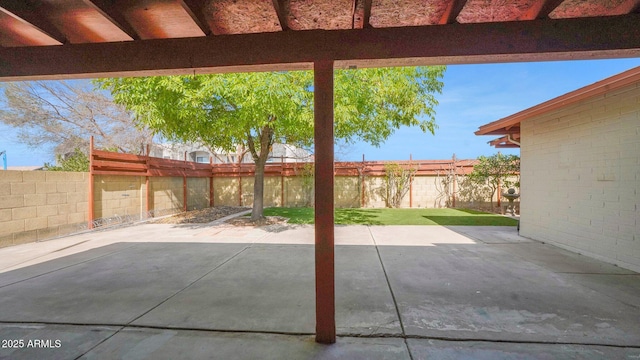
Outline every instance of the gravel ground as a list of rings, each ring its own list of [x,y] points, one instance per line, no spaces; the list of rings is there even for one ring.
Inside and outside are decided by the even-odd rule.
[[[218,219],[250,209],[249,207],[231,206],[218,206],[214,207],[197,210],[194,210],[181,213],[168,217],[156,220],[151,223],[159,224],[177,224],[200,223],[208,223]]]
[[[249,207],[229,206],[218,206],[215,207],[189,211],[153,221],[152,223],[161,224],[198,224],[209,223],[215,220],[250,209]],[[269,216],[253,222],[248,216],[241,216],[225,221],[228,223],[237,226],[268,226],[273,225],[286,224],[289,219],[277,216]]]

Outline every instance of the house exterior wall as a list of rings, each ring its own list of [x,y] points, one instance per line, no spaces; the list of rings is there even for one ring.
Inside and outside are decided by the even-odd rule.
[[[640,272],[640,83],[598,97],[582,101],[561,110],[523,121],[521,125],[521,235],[549,243],[633,270]]]

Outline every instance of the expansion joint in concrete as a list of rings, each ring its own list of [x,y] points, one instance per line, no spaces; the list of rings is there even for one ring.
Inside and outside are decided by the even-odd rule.
[[[177,291],[165,299],[138,316],[129,322],[126,326],[131,326],[131,322],[132,323],[154,310],[176,296],[192,286],[199,281],[208,275],[215,271],[229,262],[238,256],[246,250],[252,247],[254,244],[249,244],[219,264],[209,271],[205,273],[201,276],[191,282],[183,288]]]
[[[407,339],[405,329],[400,312],[397,300],[389,280],[388,274],[385,267],[380,254],[379,248],[374,235],[369,225],[367,227],[375,247],[378,258],[384,274],[385,280],[389,289],[400,325],[402,333],[402,337],[404,340],[405,346],[409,355],[410,359],[413,360],[413,356],[410,349]]]

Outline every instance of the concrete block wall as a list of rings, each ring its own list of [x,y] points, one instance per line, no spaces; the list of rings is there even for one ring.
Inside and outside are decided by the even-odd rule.
[[[444,189],[441,183],[443,178],[422,176],[420,177],[415,177],[413,183],[412,189],[413,195],[413,207],[428,208],[438,208],[445,207],[447,199],[444,193]],[[403,202],[408,204],[408,200],[406,198]]]
[[[210,178],[187,178],[187,210],[201,209],[209,207],[210,201]]]
[[[88,220],[88,174],[84,173],[29,171],[0,171],[0,247],[36,241],[67,234],[74,232]]]
[[[521,125],[522,142],[521,153],[521,235],[546,242],[636,271],[640,271],[640,85],[636,84],[596,98],[584,101],[565,109],[524,121]]]
[[[239,182],[240,178],[234,178],[214,177],[214,206],[239,206],[240,202],[238,194],[239,186]]]
[[[182,177],[151,177],[149,181],[150,192],[149,195],[150,206],[154,211],[158,211],[176,209],[176,211],[182,211],[184,208],[184,185]],[[206,192],[208,195],[209,189],[207,185]],[[141,202],[142,205],[145,202]]]
[[[334,200],[335,207],[342,208],[357,208],[361,207],[361,199],[362,195],[361,182],[360,178],[356,176],[353,177],[342,176],[334,178]]]
[[[401,203],[401,207],[406,208],[412,207],[417,208],[439,208],[445,206],[446,199],[442,194],[442,189],[439,183],[442,180],[436,176],[415,176],[411,191],[406,194]],[[365,180],[365,187],[366,207],[385,207],[384,197],[380,194],[383,191],[385,184],[383,177],[367,177]]]
[[[288,207],[300,207],[309,206],[314,203],[313,183],[312,179],[306,179],[299,176],[297,177],[288,177],[284,179],[285,183],[285,195],[284,204]]]
[[[94,219],[105,218],[109,218],[115,216],[139,215],[146,209],[144,208],[146,192],[144,178],[133,176],[94,176]]]
[[[304,177],[265,177],[264,206],[274,206],[297,207],[307,206],[313,199],[313,186],[305,183]],[[242,177],[242,195],[238,196],[239,186],[239,179],[232,177],[223,178],[218,176],[214,181],[214,205],[239,206],[241,197],[243,206],[253,206],[253,177]],[[433,176],[415,177],[413,188],[413,207],[433,208],[434,207],[445,207],[445,199],[440,195],[441,191],[436,184],[439,179]],[[335,206],[341,208],[350,208],[361,207],[362,201],[362,187],[360,178],[356,176],[340,176],[335,178],[334,189]],[[384,179],[380,177],[366,177],[365,182],[365,206],[373,208],[386,206],[380,192],[384,185]],[[402,207],[410,207],[409,192],[402,201]],[[284,200],[283,198],[281,181],[284,181]]]

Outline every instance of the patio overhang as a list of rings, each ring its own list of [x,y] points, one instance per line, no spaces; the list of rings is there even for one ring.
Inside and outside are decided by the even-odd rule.
[[[431,65],[615,58],[640,56],[640,14],[605,17],[457,24],[372,29],[284,31],[269,33],[224,35],[216,36],[70,44],[52,46],[0,47],[0,80],[57,79],[213,73],[260,71],[311,70],[313,62],[319,60],[333,60],[335,68],[348,68]]]
[[[283,0],[261,1],[213,0],[68,0],[64,1],[42,0],[15,1],[0,0],[0,81],[207,73],[316,69],[316,99],[323,99],[316,107],[316,125],[324,126],[333,122],[331,69],[338,68],[403,66],[640,57],[640,2],[636,0],[603,1],[523,0],[503,5],[493,1],[459,0],[402,1],[382,0]],[[317,314],[327,317],[318,329],[317,341],[335,342],[334,318],[333,258],[333,203],[329,200],[316,208],[316,217],[325,225],[316,227],[317,252],[322,265],[317,265]],[[323,168],[316,167],[316,179],[333,177],[328,163],[333,163],[333,133],[327,129],[315,133],[317,148],[315,159]],[[317,186],[315,199],[332,199],[331,186]],[[504,129],[513,135],[520,133],[515,121]]]

